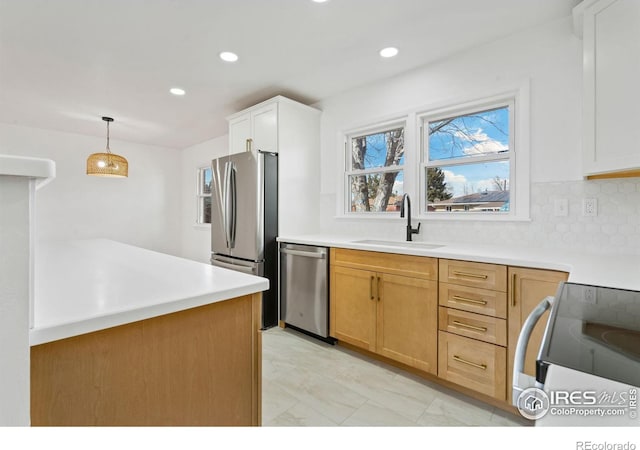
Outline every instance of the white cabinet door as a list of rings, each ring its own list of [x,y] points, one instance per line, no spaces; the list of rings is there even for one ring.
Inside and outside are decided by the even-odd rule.
[[[243,152],[250,148],[253,150],[259,150],[273,152],[278,152],[278,106],[276,102],[263,107],[250,111],[229,120],[229,137],[230,153],[237,153]],[[250,143],[246,142],[250,139]]]
[[[252,124],[252,129],[253,149],[260,150],[267,152],[278,152],[278,107],[277,102],[251,112]]]
[[[640,79],[640,0],[601,0],[588,7],[584,13],[584,167],[585,175],[640,169],[640,91],[637,84]]]
[[[230,152],[231,154],[240,153],[246,151],[246,141],[251,138],[251,117],[250,113],[247,113],[229,120],[229,140]]]

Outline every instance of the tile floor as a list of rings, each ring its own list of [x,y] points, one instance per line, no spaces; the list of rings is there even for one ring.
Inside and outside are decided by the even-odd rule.
[[[263,426],[509,426],[529,425],[527,421],[516,416],[485,404],[400,370],[338,346],[332,346],[292,330],[275,327],[263,332]]]

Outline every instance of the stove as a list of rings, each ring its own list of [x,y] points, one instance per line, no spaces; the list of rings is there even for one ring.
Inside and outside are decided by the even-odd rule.
[[[640,426],[638,395],[640,388],[640,292],[590,285],[564,282],[559,284],[555,297],[547,297],[534,309],[523,325],[516,349],[513,378],[513,404],[517,406],[523,416],[536,421],[536,426]],[[551,312],[536,363],[536,378],[523,374],[524,356],[531,331],[540,317],[550,308]]]
[[[545,384],[548,365],[555,364],[581,372],[634,386],[640,386],[640,292],[572,283],[561,283],[556,294],[538,358],[536,372],[536,381]]]

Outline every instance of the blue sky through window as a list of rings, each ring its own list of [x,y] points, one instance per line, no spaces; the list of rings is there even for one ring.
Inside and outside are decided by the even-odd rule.
[[[501,190],[496,183],[501,182],[501,189],[509,190],[510,170],[510,164],[508,160],[501,161],[479,162],[474,163],[472,158],[480,156],[505,154],[509,152],[509,107],[497,108],[430,122],[425,126],[425,131],[428,135],[428,161],[433,162],[441,162],[440,169],[444,170],[447,186],[454,197],[482,191]],[[460,165],[446,165],[447,161],[454,159],[458,161],[469,159],[468,163]]]
[[[364,170],[373,169],[386,167],[387,148],[391,144],[387,142],[387,133],[383,132],[366,135],[366,151],[364,159]],[[404,183],[403,170],[399,171],[394,183],[393,192],[399,195],[404,194]],[[390,166],[404,165],[405,160],[404,153],[396,164],[391,164]],[[351,144],[355,146],[355,142]]]
[[[509,178],[510,166],[509,161],[494,161],[487,162],[454,166],[441,166],[440,169],[445,173],[445,181],[453,196],[456,197],[486,190],[491,191],[500,190],[496,183],[495,177],[498,177],[502,183],[502,189],[504,189],[506,184],[506,190],[509,190]]]
[[[429,149],[429,161],[434,161],[446,159],[461,158],[505,152],[509,151],[509,114],[508,107],[500,108],[463,115],[437,121],[429,122],[425,132],[429,133],[428,137]]]
[[[203,172],[203,180],[202,193],[206,194],[210,194],[211,192],[212,171],[211,168],[206,168]]]
[[[364,169],[380,168],[385,167],[385,163],[387,152],[387,144],[386,133],[378,133],[366,136],[366,151],[364,163]],[[404,155],[402,155],[398,165],[404,165]]]

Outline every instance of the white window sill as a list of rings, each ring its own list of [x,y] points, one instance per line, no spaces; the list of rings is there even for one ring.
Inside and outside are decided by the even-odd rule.
[[[194,229],[209,230],[211,229],[211,224],[196,223],[192,225]]]

